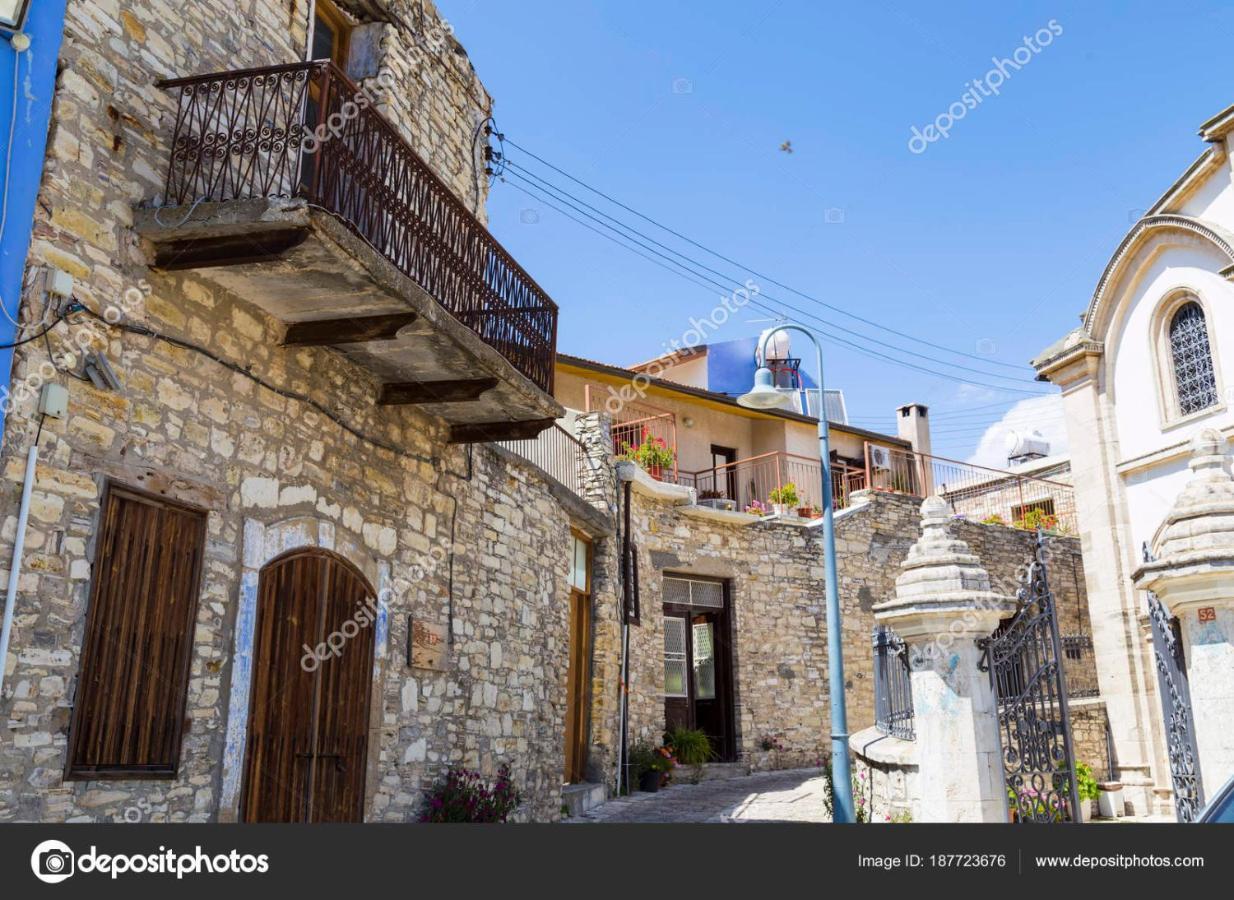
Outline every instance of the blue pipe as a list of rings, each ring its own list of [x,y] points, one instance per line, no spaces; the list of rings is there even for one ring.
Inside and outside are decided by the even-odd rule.
[[[58,58],[64,29],[66,0],[33,0],[22,33],[29,41],[29,48],[17,52],[12,35],[0,35],[0,198],[7,196],[3,230],[0,234],[0,301],[14,319],[18,318],[23,275],[31,238],[36,200],[42,176],[54,92]],[[0,430],[9,408],[12,350],[0,350]],[[13,344],[17,330],[7,317],[0,315],[0,345]],[[7,179],[4,160],[8,160]],[[15,87],[17,101],[14,109]]]

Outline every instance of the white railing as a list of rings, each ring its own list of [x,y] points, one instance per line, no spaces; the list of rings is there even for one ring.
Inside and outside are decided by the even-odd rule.
[[[588,463],[584,446],[577,438],[559,423],[555,423],[535,438],[524,440],[495,442],[500,446],[516,454],[538,467],[580,497],[583,492],[583,474]]]

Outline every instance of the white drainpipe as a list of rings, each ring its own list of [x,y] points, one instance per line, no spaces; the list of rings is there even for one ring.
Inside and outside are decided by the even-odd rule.
[[[7,664],[7,659],[15,607],[15,602],[21,571],[25,535],[38,456],[38,447],[36,442],[29,448],[23,485],[12,558],[6,593],[2,630],[0,630],[0,698],[3,698],[3,686]]]

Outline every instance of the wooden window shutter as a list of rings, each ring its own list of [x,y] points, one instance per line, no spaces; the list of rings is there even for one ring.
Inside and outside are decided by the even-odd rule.
[[[206,513],[142,492],[111,485],[104,495],[89,607],[73,711],[66,776],[71,779],[128,778],[173,778],[178,766],[206,526]]]

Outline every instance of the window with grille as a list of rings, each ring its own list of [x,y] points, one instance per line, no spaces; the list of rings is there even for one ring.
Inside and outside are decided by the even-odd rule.
[[[1204,313],[1198,302],[1187,302],[1175,312],[1169,324],[1169,344],[1179,413],[1184,416],[1216,405],[1218,401],[1215,374]]]
[[[724,608],[724,585],[720,582],[698,580],[665,576],[663,583],[663,603],[706,608],[720,609]]]
[[[671,697],[687,697],[687,668],[686,619],[682,617],[664,617],[664,668],[665,672],[664,689],[665,695]]]
[[[99,539],[70,733],[67,777],[80,779],[119,778],[174,778],[178,768],[195,616],[206,530],[206,514],[142,492],[111,486],[105,494],[100,520]]]

